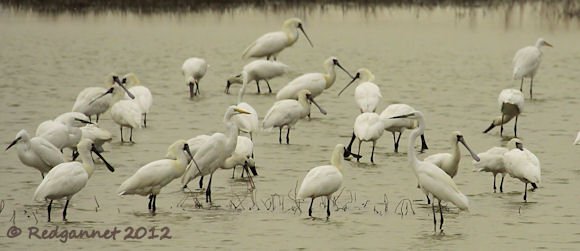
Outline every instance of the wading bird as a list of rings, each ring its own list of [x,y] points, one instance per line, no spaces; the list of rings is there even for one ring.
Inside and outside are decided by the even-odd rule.
[[[91,140],[87,139],[82,139],[77,146],[81,162],[66,162],[58,165],[51,169],[36,190],[34,196],[34,200],[48,200],[49,202],[47,209],[48,211],[48,222],[50,222],[52,204],[53,200],[58,200],[66,197],[66,203],[63,212],[63,221],[66,221],[67,209],[70,201],[73,196],[84,188],[94,171],[95,166],[91,156],[91,151],[95,153],[100,157],[111,172],[114,172],[114,168],[96,151]]]
[[[236,125],[240,131],[249,134],[251,139],[253,140],[253,133],[259,129],[259,120],[257,111],[248,103],[243,101],[244,90],[249,80],[248,79],[249,74],[245,71],[242,71],[240,75],[242,76],[243,83],[243,87],[239,90],[238,97],[238,102],[237,106],[242,109],[250,113],[248,114],[240,114],[236,116],[232,117],[232,120]]]
[[[302,21],[297,18],[290,18],[283,23],[281,31],[267,33],[258,38],[258,39],[249,45],[244,51],[242,55],[243,59],[251,57],[256,58],[266,57],[266,59],[271,59],[275,60],[280,52],[286,48],[292,46],[297,40],[299,36],[298,29],[302,32],[312,47],[314,46],[305,31],[304,32]]]
[[[514,138],[508,142],[508,146],[511,150],[504,154],[504,161],[507,172],[509,173],[511,177],[518,179],[525,184],[524,195],[523,199],[527,203],[527,186],[529,182],[533,186],[532,191],[537,188],[537,184],[541,182],[541,169],[539,159],[534,154],[524,147],[522,142],[519,138]]]
[[[121,82],[122,84],[126,84],[129,88],[128,87],[129,92],[135,96],[135,101],[140,107],[143,119],[143,127],[147,127],[147,115],[149,112],[153,102],[153,98],[151,93],[149,89],[141,84],[137,76],[133,73],[129,73],[122,77]],[[125,94],[125,99],[130,99],[129,94]]]
[[[160,193],[161,189],[175,179],[181,177],[184,173],[188,164],[193,157],[189,149],[189,146],[185,140],[177,140],[170,146],[164,159],[153,161],[138,169],[135,174],[134,174],[122,183],[118,190],[118,195],[127,195],[134,194],[149,197],[148,209],[152,212],[156,212],[156,196]]]
[[[361,142],[364,141],[366,142],[371,141],[372,143],[372,151],[370,160],[374,165],[374,153],[376,142],[382,135],[384,131],[384,124],[379,115],[373,112],[364,112],[357,116],[354,125],[354,129],[352,137],[350,142],[346,150],[350,151],[355,138],[358,138],[358,155],[360,155],[360,150]],[[359,161],[359,159],[356,160]]]
[[[463,146],[467,149],[471,156],[475,161],[480,161],[480,159],[476,153],[468,146],[461,132],[456,131],[451,133],[451,141],[452,153],[440,153],[431,155],[424,159],[424,161],[433,163],[447,173],[452,178],[457,174],[459,167],[459,163],[461,159],[461,153],[459,147],[459,143],[463,144]]]
[[[324,61],[323,65],[327,73],[307,73],[300,76],[291,81],[278,92],[276,98],[277,100],[292,99],[298,99],[298,94],[301,90],[306,89],[311,92],[312,97],[316,97],[322,93],[326,89],[330,88],[334,83],[336,79],[335,66],[340,68],[352,78],[354,77],[345,69],[341,65],[336,57],[330,57]]]
[[[552,47],[552,45],[544,40],[543,38],[539,38],[536,42],[534,46],[529,46],[519,49],[516,53],[512,61],[513,67],[513,79],[521,79],[520,91],[523,91],[523,86],[524,78],[530,78],[530,99],[532,99],[532,90],[533,80],[541,63],[543,52],[540,50],[542,46],[547,46]]]
[[[199,87],[199,83],[201,79],[205,76],[208,66],[207,62],[201,58],[192,57],[185,60],[182,66],[182,73],[185,78],[186,83],[189,87],[190,93],[190,98],[193,99],[193,97],[200,94]]]
[[[225,160],[233,154],[237,144],[237,138],[239,133],[239,129],[232,120],[233,117],[239,114],[247,114],[250,113],[236,106],[229,106],[225,113],[223,121],[226,126],[226,133],[214,133],[202,144],[193,156],[193,160],[187,168],[185,173],[182,178],[182,184],[185,189],[188,183],[197,177],[210,175],[210,179],[206,191],[206,202],[211,203],[211,185],[214,171],[223,166]]]
[[[282,131],[283,127],[287,127],[286,142],[289,145],[289,139],[290,129],[296,124],[298,120],[307,116],[310,112],[311,103],[315,104],[321,112],[326,115],[326,111],[322,108],[314,101],[313,96],[309,90],[302,90],[299,94],[298,100],[290,99],[281,100],[274,103],[272,107],[268,111],[262,122],[262,128],[267,129],[278,127],[279,129],[279,143],[282,144]]]
[[[333,193],[337,191],[342,185],[343,180],[342,167],[342,159],[348,155],[347,151],[342,144],[337,144],[331,156],[331,165],[319,166],[311,169],[304,178],[300,187],[297,197],[301,199],[311,198],[311,202],[309,208],[309,216],[312,217],[312,209],[314,198],[325,196],[327,200],[327,218],[330,218],[330,199]]]
[[[383,121],[385,126],[384,130],[391,132],[393,136],[394,148],[394,152],[398,152],[399,143],[401,136],[405,129],[413,129],[417,127],[417,121],[412,119],[406,118],[402,118],[392,119],[392,117],[408,114],[416,110],[410,106],[406,104],[392,104],[387,107],[381,112],[380,117]],[[422,133],[421,138],[421,153],[428,149],[424,135]],[[396,132],[400,133],[396,138]]]
[[[23,129],[17,133],[15,138],[6,149],[6,151],[16,145],[18,158],[24,165],[32,167],[39,171],[44,179],[44,174],[49,172],[54,167],[64,162],[64,158],[60,150],[53,145],[47,140],[41,137],[36,137],[30,138],[29,134]]]
[[[409,138],[408,147],[408,160],[418,180],[420,187],[426,195],[432,194],[434,198],[438,199],[438,203],[440,214],[440,227],[441,232],[444,221],[443,212],[441,205],[441,201],[447,201],[452,203],[460,209],[463,210],[468,210],[469,206],[468,198],[462,193],[460,191],[451,177],[441,169],[431,162],[421,161],[417,158],[414,149],[414,144],[418,136],[422,134],[426,126],[422,113],[418,111],[415,111],[411,113],[394,117],[394,119],[399,118],[410,118],[418,120],[419,127],[413,130]],[[434,222],[434,230],[436,231],[435,203],[432,203],[433,216]]]
[[[503,89],[498,98],[498,102],[500,107],[500,111],[502,114],[493,120],[491,124],[483,133],[487,133],[495,127],[499,125],[500,127],[500,136],[503,136],[503,125],[509,122],[513,118],[515,117],[514,130],[514,137],[517,137],[517,124],[519,115],[523,112],[524,104],[524,97],[521,91],[514,89]]]
[[[93,115],[96,115],[96,122],[98,122],[100,115],[108,110],[115,101],[113,97],[107,96],[102,97],[102,93],[106,92],[107,89],[100,87],[88,87],[81,91],[78,95],[73,106],[72,111],[82,113],[89,117],[89,121]],[[105,84],[106,88],[110,88],[114,86],[115,82],[120,84],[120,79],[115,73],[111,73],[106,79]]]
[[[73,159],[76,158],[76,148],[81,139],[82,134],[80,127],[91,123],[85,114],[77,112],[67,112],[60,115],[53,120],[48,120],[43,122],[37,127],[36,136],[43,137],[56,147],[62,151],[65,148],[70,148],[73,152]]]
[[[357,72],[352,80],[339,92],[338,96],[345,90],[355,81],[360,78],[360,82],[356,88],[354,96],[357,104],[361,113],[368,112],[375,112],[382,98],[381,92],[378,86],[372,82],[375,78],[373,74],[369,70],[365,68],[360,68]]]
[[[503,159],[503,155],[509,150],[504,147],[492,147],[485,152],[479,153],[480,161],[473,161],[474,171],[485,172],[491,172],[494,178],[493,181],[493,186],[494,194],[496,191],[496,177],[498,173],[502,175],[500,186],[500,192],[503,192],[503,183],[506,173],[507,173]]]
[[[259,81],[264,80],[267,84],[270,93],[272,93],[272,90],[268,80],[284,75],[288,70],[288,66],[280,62],[259,59],[251,62],[244,66],[242,71],[248,72],[248,82],[255,81],[257,88],[257,93],[260,93]],[[242,73],[236,75],[229,78],[226,84],[225,93],[229,94],[229,90],[232,85],[237,84],[242,84],[242,88],[244,88],[245,93],[245,87],[243,83]]]

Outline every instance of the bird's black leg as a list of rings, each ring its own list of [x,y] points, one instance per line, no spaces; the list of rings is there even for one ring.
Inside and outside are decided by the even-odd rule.
[[[436,232],[436,224],[437,226],[436,221],[436,215],[435,206],[433,202],[432,207],[433,216],[434,228],[434,232]]]
[[[505,177],[503,174],[502,177],[500,187],[500,192],[503,193],[503,182]]]
[[[500,132],[500,136],[503,136],[503,132],[504,116],[506,116],[502,113],[501,119]]]
[[[158,195],[152,195],[153,200],[152,207],[152,212],[155,212],[156,210],[156,196]]]
[[[290,128],[291,130],[290,126],[287,126],[287,131],[286,140],[287,144],[289,144],[289,140]]]
[[[431,204],[431,201],[428,194],[426,194],[427,204]]]
[[[359,140],[358,149],[358,155],[360,156],[361,141],[362,140]],[[361,159],[357,158],[357,162],[359,162],[359,160]]]
[[[203,180],[204,176],[201,176],[199,182],[199,188],[202,189],[203,185]]]
[[[312,217],[312,209],[314,197],[313,199],[312,197],[311,202],[309,208],[309,216]]]
[[[493,186],[494,194],[496,191],[496,175],[498,174],[494,174]]]
[[[151,211],[152,207],[152,202],[153,196],[151,193],[149,196],[148,210]]]
[[[148,127],[147,126],[147,113],[142,114],[144,115],[144,128]]]
[[[531,77],[530,88],[530,99],[533,99],[532,89],[533,83],[533,77]]]
[[[42,178],[43,180],[44,178],[44,174],[41,172],[40,171]]]
[[[265,81],[267,84],[269,91],[270,95],[272,92],[272,90],[268,81],[269,80],[265,80]]]
[[[206,203],[211,203],[211,185],[213,176],[213,172],[210,176],[210,180],[208,184],[208,186],[206,190]]]
[[[96,117],[96,123],[98,123],[99,122],[100,114],[97,114]]]
[[[194,83],[189,83],[190,97],[190,99],[193,99],[194,95],[195,97],[194,90]]]
[[[133,129],[131,126],[130,128],[130,142],[133,143],[135,142],[132,140],[132,138]]]
[[[68,198],[65,204],[65,207],[63,211],[63,221],[67,221],[66,217],[67,211],[67,210],[69,203],[70,200]]]
[[[279,133],[279,144],[282,144],[282,140],[281,136],[282,134],[282,130],[283,126],[278,127],[280,128]]]
[[[195,85],[196,83],[196,95],[201,95],[199,85],[199,81],[196,80]]]
[[[51,212],[53,199],[52,201],[51,199],[47,208],[48,212],[48,222],[50,222],[51,218]]]
[[[395,152],[398,152],[399,143],[401,138],[402,132],[399,132],[399,134],[395,143]],[[395,133],[393,133],[393,138],[395,135]]]
[[[514,136],[517,137],[517,127],[518,117],[520,116],[516,116],[515,120],[514,129]]]
[[[523,198],[526,203],[527,201],[527,183],[525,183],[524,197]]]
[[[372,143],[372,148],[371,159],[371,163],[375,164],[374,163],[374,154],[375,146],[376,142],[374,140]]]
[[[236,166],[234,166],[233,169],[232,175],[232,179],[234,179],[235,170]],[[242,174],[243,176],[243,171]]]
[[[438,200],[438,202],[440,213],[441,220],[440,221],[440,231],[442,231],[442,228],[444,221],[443,213],[441,205],[441,200]]]
[[[121,139],[121,143],[125,142],[124,141],[123,136],[123,128],[121,125],[120,129]]]
[[[256,80],[257,89],[257,93],[260,94],[261,92],[259,84],[259,80]]]
[[[330,196],[327,196],[327,220],[330,216]]]
[[[523,76],[521,80],[520,91],[523,91],[523,86],[524,78]]]

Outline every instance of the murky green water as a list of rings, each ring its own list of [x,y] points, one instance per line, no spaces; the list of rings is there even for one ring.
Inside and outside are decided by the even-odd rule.
[[[116,135],[105,156],[118,170],[113,174],[99,167],[86,188],[74,197],[69,208],[69,222],[63,223],[60,218],[62,204],[56,204],[53,223],[46,223],[45,205],[31,200],[40,179],[38,172],[20,163],[14,150],[4,151],[0,165],[0,246],[4,249],[43,249],[61,247],[92,250],[98,247],[113,249],[324,249],[485,249],[578,248],[580,235],[578,148],[572,145],[580,116],[576,97],[580,60],[580,26],[577,20],[551,16],[540,5],[522,5],[510,9],[404,8],[377,8],[371,9],[326,7],[272,12],[244,9],[225,13],[165,14],[140,15],[115,12],[77,15],[71,14],[42,15],[32,12],[0,9],[0,101],[2,108],[0,134],[7,145],[21,128],[33,132],[39,123],[70,110],[77,93],[86,87],[102,85],[102,79],[110,72],[134,72],[153,93],[154,101],[148,128],[135,131],[135,145],[120,144],[118,128],[107,114],[99,124]],[[241,179],[232,180],[230,171],[217,171],[213,183],[213,208],[202,202],[203,208],[195,208],[195,198],[182,193],[177,180],[166,187],[158,197],[158,214],[149,215],[144,197],[120,197],[115,194],[118,185],[144,164],[163,157],[168,145],[179,138],[188,138],[221,130],[221,122],[226,106],[236,103],[236,96],[223,93],[226,78],[239,71],[246,62],[239,59],[243,49],[261,34],[278,29],[283,20],[294,15],[302,18],[315,47],[311,48],[302,38],[278,58],[292,68],[289,75],[270,81],[275,92],[301,73],[322,71],[322,60],[335,55],[350,72],[364,66],[373,71],[384,98],[380,110],[392,103],[408,103],[426,114],[429,151],[421,156],[449,150],[449,132],[461,130],[470,146],[478,152],[506,143],[496,131],[487,135],[481,133],[498,113],[497,96],[502,89],[519,86],[519,81],[511,80],[511,59],[518,48],[531,44],[541,35],[555,47],[544,49],[544,61],[535,80],[533,101],[527,100],[525,113],[520,117],[518,133],[542,163],[542,182],[539,189],[529,194],[528,203],[522,203],[523,183],[507,177],[503,193],[492,193],[492,175],[474,172],[466,154],[455,181],[471,201],[470,212],[460,212],[452,206],[447,210],[443,234],[433,232],[431,208],[426,205],[406,160],[407,133],[403,136],[400,153],[393,153],[391,134],[385,133],[378,143],[374,165],[369,164],[370,144],[363,145],[364,158],[360,164],[352,163],[344,169],[344,190],[333,209],[330,221],[307,218],[307,203],[300,204],[302,214],[288,195],[310,168],[328,163],[334,144],[348,142],[358,110],[352,97],[354,87],[337,98],[337,93],[349,80],[345,74],[338,72],[337,83],[317,99],[328,111],[327,117],[315,112],[312,120],[299,122],[292,134],[292,145],[278,145],[276,131],[255,134],[255,155],[260,175],[255,180],[258,189],[252,194]],[[52,230],[107,230],[116,227],[122,231],[115,240],[68,240],[64,245],[56,239],[46,240],[28,239],[29,227]],[[205,57],[211,66],[201,84],[202,97],[191,101],[181,75],[180,65],[190,56]],[[252,84],[245,99],[263,116],[275,100],[275,95],[256,95]],[[136,240],[122,240],[129,228],[156,228],[153,239],[150,233]],[[6,232],[12,224],[22,229],[22,236],[8,239]],[[324,205],[315,202],[314,215],[324,217]],[[173,238],[159,240],[164,232]],[[511,135],[511,123],[505,132]]]

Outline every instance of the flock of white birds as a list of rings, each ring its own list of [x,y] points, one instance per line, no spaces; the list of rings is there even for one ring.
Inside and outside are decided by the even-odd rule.
[[[483,133],[488,132],[498,125],[503,136],[503,125],[514,119],[514,138],[507,143],[507,147],[493,147],[485,152],[477,154],[471,150],[460,131],[452,132],[450,139],[453,152],[434,154],[420,161],[415,154],[415,141],[421,135],[421,152],[428,149],[423,132],[426,127],[423,113],[405,104],[392,104],[379,114],[375,112],[382,99],[380,88],[373,81],[375,76],[366,68],[359,69],[354,76],[343,68],[336,57],[330,57],[323,62],[325,73],[308,73],[295,78],[277,92],[277,100],[267,112],[260,124],[256,109],[242,100],[248,84],[254,80],[260,93],[260,81],[266,82],[269,92],[273,93],[268,80],[284,75],[290,67],[276,60],[280,52],[297,42],[300,30],[312,46],[312,43],[304,30],[302,20],[293,17],[283,23],[282,30],[265,34],[249,45],[241,58],[258,58],[245,66],[240,73],[228,78],[225,92],[229,93],[230,85],[241,84],[238,96],[238,104],[227,108],[223,119],[226,129],[223,133],[197,136],[188,140],[178,140],[170,146],[164,159],[151,162],[140,168],[118,188],[118,195],[138,194],[149,198],[148,208],[153,213],[156,209],[156,197],[164,186],[179,177],[184,188],[195,178],[200,177],[199,186],[203,188],[203,176],[210,176],[205,192],[206,202],[211,203],[211,185],[214,172],[219,169],[231,169],[242,166],[251,188],[255,188],[251,175],[257,175],[253,158],[253,133],[262,129],[279,128],[279,143],[283,144],[282,131],[286,128],[286,144],[290,143],[290,131],[298,121],[310,116],[311,104],[315,105],[323,115],[327,112],[314,100],[336,81],[336,66],[344,71],[352,80],[340,91],[339,95],[358,79],[354,96],[361,113],[354,121],[352,138],[348,146],[337,144],[331,156],[330,164],[312,168],[303,179],[298,194],[299,199],[311,198],[308,216],[312,216],[312,204],[316,197],[327,197],[327,217],[330,217],[330,198],[342,185],[343,177],[342,173],[343,163],[353,157],[360,161],[360,146],[362,142],[373,142],[370,161],[374,163],[375,142],[387,131],[392,132],[395,152],[397,152],[401,135],[407,129],[411,129],[407,152],[409,164],[417,179],[418,184],[431,204],[436,229],[435,199],[437,199],[440,215],[440,230],[443,225],[442,201],[450,202],[462,210],[469,210],[469,201],[452,180],[457,173],[461,156],[459,142],[471,153],[475,170],[493,173],[495,193],[497,174],[502,174],[499,192],[503,192],[503,181],[506,174],[525,183],[524,198],[526,202],[528,183],[535,189],[541,180],[540,162],[534,154],[523,146],[522,141],[517,138],[517,117],[523,112],[524,98],[522,91],[524,79],[530,77],[530,100],[532,96],[533,80],[542,59],[541,46],[553,46],[541,38],[533,45],[518,50],[513,60],[513,79],[521,79],[520,89],[502,89],[498,99],[500,114]],[[70,198],[83,189],[95,168],[92,152],[99,156],[112,173],[114,168],[102,157],[103,144],[112,140],[112,134],[97,126],[100,116],[108,110],[114,122],[120,126],[120,142],[126,142],[122,132],[129,130],[129,142],[133,142],[133,129],[147,127],[147,117],[153,98],[148,88],[142,85],[135,74],[130,73],[121,77],[113,73],[107,77],[106,87],[88,87],[78,95],[71,111],[40,124],[34,136],[22,129],[6,150],[16,145],[18,157],[23,164],[39,170],[43,178],[34,195],[35,200],[48,201],[48,222],[53,200],[66,199],[63,215],[65,221]],[[192,57],[183,62],[182,71],[192,99],[201,94],[199,85],[209,66],[204,59]],[[62,151],[66,147],[73,151],[72,161],[67,163]],[[356,138],[359,143],[357,154],[351,151]],[[574,143],[580,143],[580,134]],[[246,133],[249,137],[241,136],[240,132]],[[79,156],[80,162],[74,161]]]

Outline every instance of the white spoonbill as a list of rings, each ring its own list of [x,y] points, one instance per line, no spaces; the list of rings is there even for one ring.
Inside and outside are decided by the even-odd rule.
[[[424,159],[424,161],[433,163],[444,171],[452,178],[457,174],[459,167],[459,163],[461,159],[461,154],[458,143],[461,143],[467,149],[471,156],[475,161],[480,161],[480,159],[476,153],[468,146],[461,132],[456,131],[451,133],[451,139],[452,153],[439,153],[431,155]]]
[[[503,89],[498,98],[498,102],[500,107],[500,111],[502,114],[493,120],[491,124],[483,133],[487,133],[495,127],[499,125],[500,127],[500,136],[503,136],[503,125],[509,122],[513,118],[515,117],[514,130],[514,137],[517,137],[517,124],[519,115],[523,112],[524,104],[524,96],[521,91],[514,89]]]
[[[23,129],[17,133],[15,138],[6,149],[6,151],[15,145],[16,145],[18,158],[24,165],[32,167],[39,170],[44,179],[44,173],[48,172],[54,167],[64,162],[64,158],[60,150],[53,145],[47,140],[41,137],[36,137],[30,138],[29,134]]]
[[[298,94],[301,90],[306,89],[310,91],[312,96],[316,97],[322,93],[326,89],[330,88],[334,83],[336,79],[335,66],[337,66],[349,75],[352,79],[354,77],[345,69],[341,65],[336,57],[330,57],[324,61],[323,65],[327,73],[307,73],[300,76],[291,81],[279,91],[276,96],[277,100],[290,99],[298,99]]]
[[[519,180],[525,183],[524,195],[523,199],[527,203],[527,186],[529,182],[533,187],[532,191],[537,188],[537,184],[541,182],[541,169],[539,159],[534,154],[524,147],[522,142],[519,138],[514,138],[508,142],[508,146],[511,150],[504,154],[504,161],[506,169],[510,176]]]
[[[104,152],[103,145],[104,143],[109,142],[112,140],[112,134],[108,131],[102,128],[101,128],[94,124],[88,124],[85,126],[80,128],[82,133],[82,138],[86,138],[92,140],[96,150],[100,152]]]
[[[257,59],[245,65],[242,70],[248,73],[248,82],[254,81],[256,82],[257,92],[260,93],[259,81],[264,80],[267,84],[270,93],[272,93],[272,90],[268,81],[272,79],[283,75],[287,73],[289,67],[287,65],[280,62],[261,59]],[[229,90],[232,85],[237,84],[243,84],[242,73],[236,75],[229,78],[226,84],[225,93],[229,94]]]
[[[392,119],[392,117],[408,114],[416,110],[410,106],[406,104],[392,104],[387,107],[381,112],[380,116],[383,121],[385,125],[384,130],[391,132],[393,136],[394,148],[394,152],[398,152],[398,147],[401,136],[405,129],[413,129],[417,127],[417,121],[412,119],[406,118],[402,118]],[[428,149],[424,135],[422,133],[421,138],[421,153]],[[400,133],[396,138],[396,132]]]
[[[185,140],[177,140],[170,146],[164,159],[154,161],[147,164],[140,168],[130,177],[122,183],[118,190],[118,195],[129,195],[134,194],[149,197],[148,209],[152,212],[156,212],[156,196],[160,193],[161,189],[175,179],[181,177],[184,173],[188,164],[193,157],[189,149],[189,146]]]
[[[337,191],[342,185],[343,180],[342,167],[342,160],[345,156],[347,151],[342,144],[337,144],[331,156],[331,165],[319,166],[311,169],[306,175],[303,180],[297,195],[299,199],[311,198],[311,202],[309,208],[309,216],[312,217],[312,209],[314,198],[325,196],[327,199],[327,218],[330,217],[330,199],[333,193]]]
[[[104,92],[108,90],[102,87],[88,87],[81,91],[78,95],[73,106],[72,111],[82,113],[88,116],[90,120],[93,115],[96,115],[96,122],[98,122],[100,115],[108,110],[115,101],[113,97],[105,96],[101,97]],[[120,79],[115,73],[111,73],[106,79],[105,84],[106,88],[110,88],[116,83],[120,83]],[[132,93],[127,95],[132,96]],[[118,94],[122,96],[122,94]]]
[[[250,113],[248,114],[240,114],[236,116],[232,117],[232,120],[236,125],[240,131],[249,134],[251,139],[253,140],[253,133],[259,129],[259,120],[257,111],[248,103],[243,101],[243,96],[245,87],[248,82],[248,75],[249,75],[246,71],[242,71],[240,75],[242,76],[243,82],[243,87],[239,90],[238,97],[238,102],[237,107],[238,107]]]
[[[311,46],[314,47],[310,39],[304,30],[303,25],[301,20],[297,18],[290,18],[283,23],[281,31],[267,33],[258,38],[258,39],[249,45],[244,51],[242,55],[242,59],[251,57],[258,58],[265,57],[269,60],[271,58],[275,60],[280,52],[286,48],[292,46],[297,40],[299,36],[298,30],[302,31]]]
[[[469,206],[468,198],[462,193],[459,190],[452,178],[444,171],[431,162],[421,161],[417,158],[414,149],[414,145],[417,137],[423,133],[426,126],[422,112],[416,111],[409,114],[393,117],[396,118],[412,118],[418,121],[419,126],[411,132],[408,144],[408,160],[418,180],[419,184],[425,195],[431,194],[438,199],[438,203],[440,214],[440,229],[442,232],[443,221],[443,211],[441,207],[441,201],[447,201],[452,203],[460,209],[463,210],[468,210]],[[434,230],[436,231],[435,203],[432,203],[433,216],[434,220]]]
[[[272,107],[268,111],[262,122],[262,128],[267,129],[278,127],[279,129],[279,143],[282,144],[282,131],[283,127],[287,127],[286,141],[289,145],[289,139],[290,129],[296,124],[298,120],[307,116],[310,112],[311,103],[313,103],[319,108],[320,112],[326,115],[326,111],[322,108],[314,101],[313,96],[309,90],[302,90],[299,94],[298,100],[290,99],[281,100],[274,103]]]
[[[361,142],[363,141],[367,142],[371,140],[372,144],[371,163],[375,164],[374,163],[374,153],[376,142],[382,135],[384,132],[384,125],[383,120],[380,119],[379,115],[373,112],[364,112],[357,116],[354,125],[354,129],[352,137],[348,147],[346,148],[349,152],[356,137],[359,143],[358,151],[358,155],[360,155],[360,150]],[[359,161],[359,158],[356,159]]]
[[[382,95],[380,89],[376,84],[372,82],[375,78],[373,74],[369,70],[365,68],[360,68],[357,72],[352,80],[340,91],[338,95],[339,95],[355,81],[358,79],[361,81],[356,88],[354,96],[361,113],[368,112],[375,112],[382,99]]]
[[[503,159],[503,155],[509,150],[504,147],[493,147],[484,152],[478,154],[480,161],[473,161],[474,171],[485,172],[490,172],[494,175],[493,188],[494,192],[496,192],[496,177],[498,173],[502,175],[500,186],[500,192],[503,192],[503,183],[506,173],[507,173]]]
[[[201,79],[205,76],[208,66],[206,60],[202,58],[192,57],[187,59],[186,59],[182,66],[182,72],[185,79],[186,83],[189,87],[190,93],[190,98],[192,98],[196,95],[200,95],[199,87],[199,83]]]
[[[56,147],[62,151],[65,148],[70,148],[73,152],[73,161],[77,155],[76,150],[77,144],[80,142],[82,134],[80,127],[91,123],[85,114],[77,112],[68,112],[60,115],[53,120],[48,120],[43,122],[37,127],[36,136],[43,137]]]
[[[126,84],[128,88],[129,92],[133,94],[137,103],[141,109],[142,114],[143,118],[143,127],[147,128],[147,115],[149,112],[153,102],[153,98],[151,93],[149,89],[141,84],[137,76],[133,73],[129,73],[122,77],[121,82],[122,84]],[[125,94],[125,99],[130,99],[129,94]]]
[[[98,153],[89,139],[82,139],[77,146],[78,151],[82,162],[66,162],[58,165],[51,169],[36,190],[34,196],[34,200],[49,200],[48,208],[48,222],[50,222],[51,214],[52,202],[59,199],[66,198],[66,203],[63,212],[63,221],[67,221],[66,216],[69,203],[72,197],[86,186],[87,182],[94,172],[95,166],[91,156],[91,151],[96,153],[100,157],[111,172],[114,172],[114,168]]]
[[[544,40],[543,38],[539,38],[536,42],[534,46],[529,46],[519,49],[516,53],[512,61],[513,67],[513,79],[521,79],[520,91],[523,91],[523,86],[524,78],[530,78],[530,99],[532,99],[532,90],[533,80],[542,60],[542,51],[540,50],[542,46],[547,46],[552,47],[552,45]]]
[[[124,142],[123,133],[123,127],[130,127],[130,142],[133,142],[132,137],[133,132],[133,128],[141,128],[141,109],[138,103],[134,100],[135,96],[129,91],[125,87],[123,83],[115,83],[111,88],[104,93],[97,97],[94,101],[101,99],[108,94],[112,94],[114,103],[111,108],[111,116],[114,122],[120,125],[121,142]],[[132,99],[122,99],[124,96],[123,89]]]
[[[575,146],[576,145],[580,144],[580,132],[578,132],[578,133],[575,140],[574,141]]]
[[[232,169],[232,179],[234,178],[235,170],[237,166],[242,166],[242,171],[241,176],[243,177],[245,172],[247,174],[249,187],[253,190],[255,187],[253,180],[252,175],[257,176],[258,174],[256,170],[255,162],[253,158],[253,149],[254,145],[252,141],[248,138],[244,136],[238,136],[236,147],[234,151],[231,156],[227,158],[221,168],[222,169]]]
[[[229,106],[225,113],[223,120],[226,126],[226,133],[216,133],[212,134],[193,156],[193,160],[189,165],[185,173],[182,178],[182,184],[185,188],[189,182],[197,177],[210,175],[210,179],[206,191],[206,202],[211,203],[211,185],[214,172],[223,165],[225,160],[233,154],[237,144],[237,138],[239,133],[239,129],[232,120],[233,117],[239,114],[247,114],[250,113],[236,106]]]

